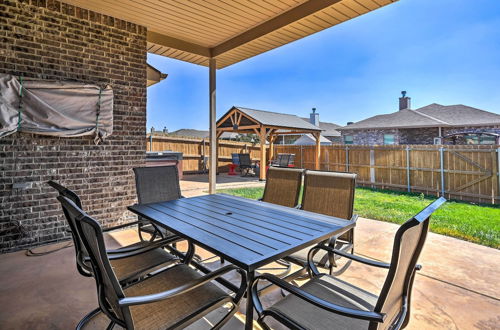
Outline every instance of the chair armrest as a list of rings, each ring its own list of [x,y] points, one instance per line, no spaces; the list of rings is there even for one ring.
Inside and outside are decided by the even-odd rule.
[[[350,220],[352,222],[356,222],[358,220],[359,216],[357,214],[353,214]]]
[[[174,297],[175,296],[186,293],[203,285],[233,270],[238,271],[242,277],[241,286],[235,298],[239,300],[244,294],[246,287],[246,273],[241,269],[233,265],[228,265],[203,276],[195,280],[191,281],[173,289],[172,289],[158,293],[141,296],[129,297],[123,298],[118,301],[120,307],[121,307],[145,304],[152,303]]]
[[[135,225],[139,223],[139,221],[135,221],[131,222],[115,226],[105,228],[101,231],[106,232],[107,232],[119,229],[130,226]]]
[[[106,251],[110,260],[116,260],[138,255],[155,249],[163,247],[167,245],[175,242],[181,239],[180,237],[174,236],[170,237],[149,243],[146,245],[131,247],[127,248],[127,247],[119,249],[109,250]]]
[[[305,301],[327,311],[349,317],[366,320],[377,322],[383,322],[385,318],[385,314],[372,311],[365,311],[346,307],[331,303],[315,296],[271,274],[262,274],[254,279],[252,286],[252,297],[255,307],[260,315],[264,310],[258,296],[257,282],[262,279],[266,280],[275,285],[287,291]]]

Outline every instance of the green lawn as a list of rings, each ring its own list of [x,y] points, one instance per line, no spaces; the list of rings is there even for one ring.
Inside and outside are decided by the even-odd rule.
[[[500,206],[477,205],[460,202],[450,201],[441,207],[433,216],[431,220],[430,231],[437,233],[458,238],[499,249],[500,245]],[[355,211],[359,216],[379,220],[401,224],[435,199],[436,197],[413,194],[363,188],[356,188]],[[253,199],[261,198],[264,188],[240,188],[217,191]]]

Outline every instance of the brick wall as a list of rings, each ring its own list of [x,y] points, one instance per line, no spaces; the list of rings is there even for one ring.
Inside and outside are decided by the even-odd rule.
[[[437,127],[432,128],[422,128],[400,129],[361,130],[342,130],[342,144],[344,140],[344,136],[349,135],[353,136],[353,144],[358,145],[383,145],[384,139],[384,134],[394,134],[395,138],[395,144],[416,144],[429,145],[434,144],[434,138],[439,136],[439,131]],[[481,127],[466,127],[444,128],[442,130],[442,135],[444,136],[458,132],[462,132],[466,131],[471,133],[478,132],[491,132],[500,134],[500,128],[496,126],[483,126]],[[458,137],[454,140],[456,144],[466,144],[464,137]],[[443,144],[453,144],[453,140],[451,138],[443,139]]]
[[[122,222],[130,216],[125,207],[135,201],[135,189],[132,168],[143,164],[146,147],[146,28],[55,1],[45,0],[18,1],[4,0],[0,3],[0,72],[42,79],[73,80],[101,85],[110,84],[114,90],[114,134],[99,146],[94,145],[92,137],[58,138],[19,133],[0,139],[0,253],[69,237],[65,230],[66,224],[52,188],[46,185],[47,181],[53,179],[75,190],[82,197],[85,210],[106,225]],[[17,221],[28,233],[21,237],[11,226],[10,221]],[[18,182],[31,183],[31,189],[14,191],[11,185]]]
[[[372,130],[366,129],[368,130],[342,130],[341,135],[342,133],[342,143],[344,143],[344,136],[349,135],[353,136],[353,144],[358,145],[384,145],[384,134],[393,134],[394,136],[395,144],[399,144],[400,137],[398,129],[390,129]]]

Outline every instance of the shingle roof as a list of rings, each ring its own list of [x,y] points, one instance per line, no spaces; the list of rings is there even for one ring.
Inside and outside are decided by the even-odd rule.
[[[359,129],[404,128],[432,127],[463,126],[496,125],[500,124],[500,115],[482,110],[462,105],[456,105],[444,106],[435,103],[415,110],[405,109],[389,114],[374,116],[358,122],[337,129],[340,130]]]
[[[312,134],[307,134],[303,135],[299,138],[292,144],[296,145],[314,145],[316,144],[316,140],[313,136]],[[332,143],[333,142],[327,139],[323,136],[321,134],[320,139],[320,144],[323,145],[331,145]]]
[[[343,127],[341,126],[333,123],[323,122],[319,121],[319,127],[323,130],[321,133],[322,136],[341,136],[340,132],[336,130],[338,129],[337,128]],[[310,123],[309,118],[301,117],[301,119],[305,121]]]
[[[303,120],[299,117],[295,115],[252,109],[240,107],[234,107],[236,108],[245,114],[264,125],[269,126],[274,126],[288,128],[304,129],[317,131],[321,131],[322,129]]]

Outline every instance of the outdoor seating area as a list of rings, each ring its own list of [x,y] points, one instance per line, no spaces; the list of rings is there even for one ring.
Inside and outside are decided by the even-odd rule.
[[[309,120],[287,111],[291,104],[279,101],[301,93],[302,100],[291,106],[327,108],[317,104],[355,87],[361,92],[360,72],[378,71],[360,63],[367,54],[334,49],[350,61],[335,63],[335,71],[312,72],[295,59],[265,65],[276,70],[292,63],[304,87],[290,83],[282,71],[274,77],[261,75],[252,67],[235,66],[221,81],[221,92],[238,85],[241,90],[216,99],[218,71],[260,55],[383,8],[392,9],[397,0],[156,1],[46,0],[10,0],[0,3],[0,203],[0,330],[35,329],[117,330],[188,329],[264,330],[391,329],[499,329],[500,303],[497,274],[500,261],[496,219],[486,219],[473,228],[468,218],[474,211],[460,208],[459,216],[442,216],[459,201],[487,202],[494,205],[483,213],[495,218],[500,187],[500,148],[416,147],[343,145],[354,141],[353,137],[329,135],[314,108]],[[268,97],[254,97],[252,87],[238,80],[248,76],[257,81],[283,85],[282,95],[268,90]],[[166,74],[147,63],[152,59],[175,59],[196,69],[174,68]],[[395,187],[418,202],[402,209],[393,190],[377,200],[369,193]],[[200,85],[205,90],[206,117],[192,109]],[[187,87],[188,94],[175,88],[156,94],[147,87],[163,83]],[[391,209],[390,217],[382,218],[368,212],[376,202]],[[165,125],[151,127],[151,108],[157,108]],[[248,101],[283,112],[262,110],[232,105]],[[394,132],[380,136],[384,141],[404,143]],[[329,80],[334,74],[353,75],[338,85]],[[196,80],[197,69],[206,71],[206,86]],[[354,44],[362,44],[355,32],[343,34]],[[183,99],[180,107],[164,101],[173,96]],[[308,145],[288,145],[307,135]],[[341,101],[347,114],[355,99]],[[424,128],[430,118],[415,115]],[[359,99],[371,106],[376,104],[359,93]],[[188,116],[204,120],[191,126]],[[230,110],[217,113],[217,103]],[[372,86],[388,86],[373,80]],[[179,132],[200,133],[193,137]],[[374,48],[371,57],[380,57]]]
[[[404,328],[408,324],[410,316],[410,298],[419,256],[424,244],[431,215],[446,199],[440,198],[404,224],[396,234],[394,249],[390,265],[351,254],[354,249],[353,232],[356,222],[352,217],[355,175],[340,173],[271,168],[262,201],[254,201],[221,194],[187,198],[181,196],[177,168],[173,166],[134,168],[139,203],[128,208],[139,216],[139,220],[120,227],[138,225],[139,242],[114,250],[107,248],[101,225],[84,211],[81,200],[75,192],[52,181],[47,183],[58,191],[58,198],[71,231],[76,259],[76,268],[81,275],[95,279],[98,307],[82,318],[76,328],[83,329],[91,319],[102,313],[109,318],[109,330],[116,325],[125,328],[184,328],[201,319],[214,310],[231,306],[225,315],[212,326],[217,328],[225,324],[237,310],[242,297],[246,296],[245,329],[253,328],[253,313],[256,308],[259,325],[266,328],[266,319],[270,317],[287,327],[302,328],[327,329],[333,324],[343,324],[349,328],[367,328],[385,322],[384,327]],[[335,277],[346,270],[350,262],[337,266],[337,260],[343,258],[390,270],[379,298],[347,284]],[[292,294],[267,309],[262,308],[258,281],[266,281]],[[277,261],[281,258],[299,264],[302,268],[291,275],[280,278],[268,273],[260,273],[258,268]],[[207,268],[200,257],[194,258],[197,245],[220,257],[223,266],[215,270]],[[287,188],[290,182],[295,186],[292,203],[281,200],[273,200],[271,194]],[[240,276],[239,286],[221,276],[236,271]],[[300,287],[289,283],[300,277],[311,279]],[[186,240],[188,248],[184,253],[177,249],[177,242]],[[365,301],[352,305],[347,293]],[[301,204],[297,202],[304,175],[304,191]],[[329,268],[330,276],[319,272],[318,267]],[[320,288],[332,286],[328,292]],[[316,254],[321,250],[327,253]]]

